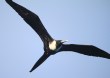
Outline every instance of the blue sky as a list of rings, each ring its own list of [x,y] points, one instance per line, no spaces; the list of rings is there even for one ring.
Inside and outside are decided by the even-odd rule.
[[[5,0],[1,0],[0,3],[0,22],[1,20],[0,27],[0,63],[0,78],[53,78],[104,78],[110,78],[110,60],[102,58],[91,57],[80,54],[73,52],[65,52],[59,53],[55,55],[50,56],[45,62],[34,71],[31,74],[29,71],[35,63],[43,53],[43,46],[42,42],[37,34],[33,31],[31,27],[25,23],[19,15],[7,4],[6,4]],[[110,53],[110,33],[110,0],[44,0],[13,0],[16,2],[36,13],[40,18],[48,31],[52,36],[53,38],[58,39],[65,39],[69,40],[68,45],[69,43],[82,44],[87,44],[94,45]]]

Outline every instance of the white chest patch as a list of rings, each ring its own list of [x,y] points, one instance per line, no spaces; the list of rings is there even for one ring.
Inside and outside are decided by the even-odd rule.
[[[56,48],[56,41],[54,40],[53,42],[49,43],[49,47],[51,50],[55,50]]]

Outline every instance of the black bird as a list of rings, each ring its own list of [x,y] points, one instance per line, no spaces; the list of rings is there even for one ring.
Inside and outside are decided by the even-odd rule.
[[[110,54],[92,45],[86,45],[70,44],[64,44],[62,43],[66,42],[66,39],[65,41],[61,40],[56,40],[51,37],[45,28],[37,15],[32,12],[28,10],[22,6],[16,3],[11,0],[5,0],[18,14],[22,17],[25,22],[31,26],[40,37],[43,42],[44,46],[44,53],[39,60],[38,60],[30,71],[31,72],[35,69],[46,60],[49,56],[57,53],[63,51],[72,51],[86,55],[91,56],[101,57],[105,58],[110,59]]]

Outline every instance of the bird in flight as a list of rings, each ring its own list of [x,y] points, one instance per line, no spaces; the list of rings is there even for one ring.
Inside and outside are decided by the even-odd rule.
[[[35,14],[29,10],[22,6],[16,3],[11,0],[5,0],[18,14],[22,17],[24,21],[32,27],[34,31],[38,34],[42,41],[44,45],[44,53],[40,58],[35,64],[30,71],[31,73],[34,70],[46,60],[49,56],[57,53],[63,51],[71,51],[86,55],[90,56],[101,57],[105,58],[110,59],[110,54],[106,52],[103,50],[99,49],[99,48],[92,45],[88,45],[72,44],[63,44],[68,41],[66,40],[56,40],[51,37],[43,25],[41,21],[38,16],[38,15]]]

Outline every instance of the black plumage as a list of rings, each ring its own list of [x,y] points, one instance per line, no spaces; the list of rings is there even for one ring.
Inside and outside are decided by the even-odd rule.
[[[39,36],[43,42],[44,44],[44,53],[39,60],[38,60],[30,71],[31,72],[44,62],[49,56],[58,52],[65,51],[72,51],[82,54],[90,56],[102,57],[105,58],[110,59],[110,54],[92,45],[86,45],[70,44],[62,44],[67,41],[60,40],[56,40],[51,37],[43,25],[41,21],[37,15],[32,12],[28,10],[22,6],[16,3],[11,0],[5,0],[18,14],[22,17],[24,21],[32,27]]]

